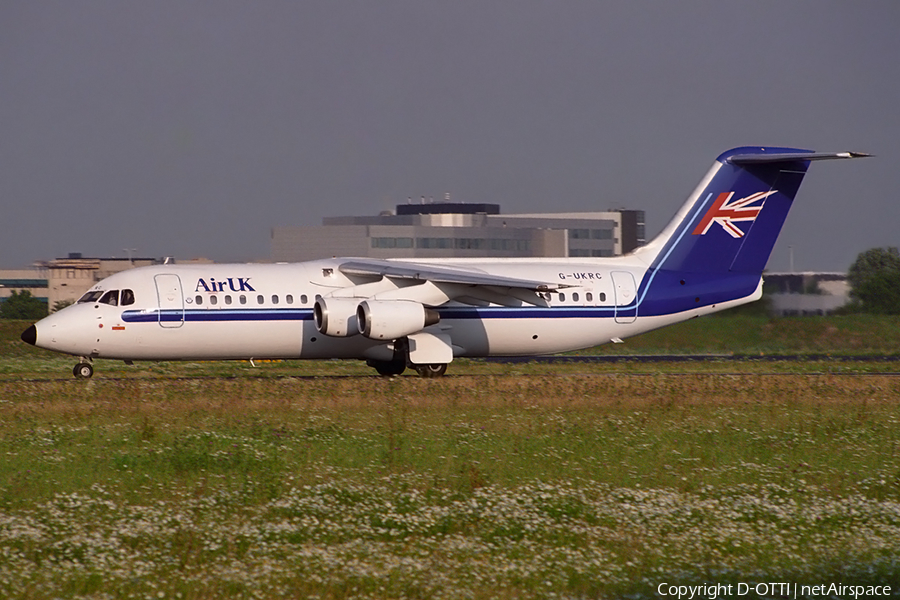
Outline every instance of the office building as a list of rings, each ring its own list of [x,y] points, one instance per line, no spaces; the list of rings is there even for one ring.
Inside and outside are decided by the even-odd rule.
[[[439,203],[397,205],[395,213],[389,211],[376,216],[327,217],[321,226],[281,226],[272,229],[272,259],[276,262],[295,262],[340,256],[383,258],[545,257],[603,257],[625,254],[644,243],[644,211],[626,210],[578,213],[501,214],[499,204]]]

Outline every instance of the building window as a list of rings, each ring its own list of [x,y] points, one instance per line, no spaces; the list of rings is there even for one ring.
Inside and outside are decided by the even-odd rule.
[[[453,248],[453,238],[416,238],[416,247],[422,249],[448,249]]]
[[[528,252],[530,249],[530,240],[504,239],[490,239],[490,249],[496,251],[511,251]]]
[[[598,240],[611,240],[613,236],[612,235],[613,233],[611,229],[590,229],[591,239]]]
[[[569,229],[569,235],[570,239],[590,239],[590,229]]]
[[[386,249],[403,248],[413,248],[413,239],[405,237],[373,237],[371,240],[371,247],[374,248]]]
[[[454,246],[456,249],[471,250],[483,250],[486,246],[486,240],[479,238],[456,238],[454,241]]]

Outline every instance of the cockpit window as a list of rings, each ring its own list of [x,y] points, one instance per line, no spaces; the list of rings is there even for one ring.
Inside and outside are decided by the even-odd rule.
[[[83,295],[77,302],[80,303],[85,303],[96,302],[104,292],[97,290],[93,291],[90,291]]]
[[[120,304],[123,306],[131,305],[135,303],[135,296],[133,291],[129,289],[122,289],[120,299]]]
[[[119,290],[111,290],[107,292],[100,298],[99,303],[104,303],[113,306],[118,306],[119,296]]]

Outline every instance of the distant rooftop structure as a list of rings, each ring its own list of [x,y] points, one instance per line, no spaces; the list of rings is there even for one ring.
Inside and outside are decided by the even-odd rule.
[[[395,212],[386,211],[376,216],[325,217],[321,226],[280,226],[272,229],[272,260],[278,262],[295,262],[340,256],[387,258],[534,257],[598,257],[621,255],[644,244],[644,211],[620,210],[602,212],[501,214],[500,204],[444,202],[398,204]]]
[[[73,302],[79,298],[97,282],[118,272],[137,267],[175,262],[171,259],[161,259],[149,257],[132,257],[128,258],[108,257],[104,258],[86,257],[81,252],[71,252],[66,256],[47,261],[37,261],[32,269],[9,271],[0,271],[0,301],[8,297],[12,291],[29,290],[32,295],[48,303],[50,310],[59,302]],[[182,260],[178,263],[210,263],[208,259],[193,259],[187,261]]]
[[[400,204],[396,206],[396,215],[443,214],[488,214],[495,215],[500,214],[500,204],[474,203],[463,203],[442,202],[438,203],[418,204]]]
[[[50,309],[59,302],[73,302],[79,298],[91,287],[97,282],[115,273],[135,267],[158,264],[162,261],[155,258],[98,258],[84,257],[82,253],[72,252],[67,257],[37,262],[35,266],[47,274],[47,286],[46,295]]]

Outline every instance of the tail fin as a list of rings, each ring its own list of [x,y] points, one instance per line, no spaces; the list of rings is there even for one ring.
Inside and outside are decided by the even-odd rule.
[[[792,203],[811,161],[868,156],[860,153],[818,153],[808,150],[766,147],[742,147],[730,150],[720,155],[707,175],[676,216],[658,237],[634,253],[650,265],[638,294],[641,299],[657,307],[642,306],[643,315],[661,310],[667,313],[750,297],[757,291],[761,276]]]

